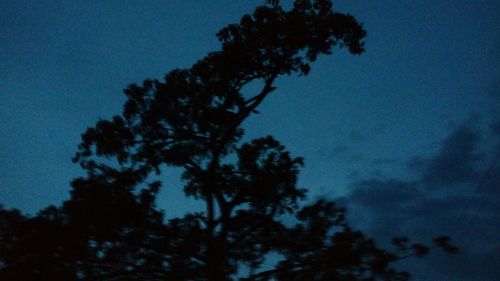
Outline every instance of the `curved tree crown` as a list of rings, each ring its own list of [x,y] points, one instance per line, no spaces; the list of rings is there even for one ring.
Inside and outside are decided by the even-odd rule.
[[[296,0],[288,12],[275,0],[256,8],[253,14],[243,16],[239,23],[226,26],[216,34],[222,46],[220,51],[212,52],[188,69],[177,69],[168,73],[163,80],[146,80],[140,85],[132,84],[124,91],[127,98],[122,114],[107,120],[101,120],[82,135],[82,142],[74,159],[87,171],[87,176],[73,181],[71,198],[60,208],[49,208],[37,217],[44,226],[23,237],[15,227],[9,230],[29,241],[38,235],[53,236],[72,245],[52,245],[52,252],[45,259],[52,262],[53,267],[39,266],[38,274],[50,274],[70,280],[235,280],[374,280],[379,277],[388,280],[405,280],[407,275],[394,270],[388,264],[398,256],[377,247],[360,232],[354,231],[345,223],[344,210],[322,200],[301,208],[298,201],[305,197],[306,190],[297,187],[297,175],[303,162],[300,157],[292,157],[278,141],[269,136],[242,143],[243,123],[275,88],[273,84],[278,77],[291,74],[308,75],[311,63],[321,54],[330,54],[334,46],[345,47],[351,54],[362,54],[366,32],[352,16],[333,11],[330,0]],[[186,195],[205,202],[206,211],[163,222],[163,214],[155,207],[155,199],[162,182],[150,180],[151,173],[159,173],[167,166],[182,167]],[[272,270],[262,270],[267,255],[274,252],[283,256]],[[415,244],[410,247],[405,239],[396,240],[401,251],[419,247],[421,255],[428,250],[424,245]],[[256,81],[263,87],[253,95],[243,94],[243,88]],[[285,224],[279,218],[285,213],[296,217],[295,225]],[[4,264],[24,264],[13,257]],[[249,269],[244,278],[242,268]],[[46,229],[60,229],[55,232]]]

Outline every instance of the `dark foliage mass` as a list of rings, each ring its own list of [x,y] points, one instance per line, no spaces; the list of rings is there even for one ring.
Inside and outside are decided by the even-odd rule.
[[[405,238],[394,238],[395,249],[390,251],[379,248],[361,232],[353,230],[345,221],[343,209],[336,207],[334,203],[322,200],[308,204],[300,203],[305,197],[306,191],[297,187],[297,176],[303,161],[287,152],[283,145],[269,135],[244,143],[242,124],[275,88],[273,84],[278,77],[292,74],[307,75],[311,64],[320,54],[330,54],[334,46],[343,47],[355,55],[363,52],[364,28],[351,16],[333,11],[329,0],[296,0],[291,10],[285,11],[277,1],[269,1],[250,15],[244,15],[239,23],[229,25],[217,33],[222,46],[220,51],[212,52],[188,69],[176,69],[167,74],[163,80],[145,80],[142,85],[131,85],[124,91],[127,98],[122,114],[99,122],[85,132],[74,160],[87,171],[87,175],[72,182],[71,198],[59,207],[49,207],[34,217],[27,217],[14,210],[0,209],[0,280],[7,280],[260,280],[407,280],[408,274],[392,268],[391,262],[409,255],[424,256],[431,247],[411,243]],[[162,183],[154,178],[169,166],[182,168],[185,195],[205,203],[207,211],[189,214],[166,221],[154,202]],[[446,237],[435,240],[435,246],[451,252],[455,251]],[[242,92],[249,84],[263,86],[251,96]],[[265,259],[271,254],[278,257],[273,265]]]

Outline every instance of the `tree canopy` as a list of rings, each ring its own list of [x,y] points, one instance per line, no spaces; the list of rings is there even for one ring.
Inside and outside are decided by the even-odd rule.
[[[146,80],[141,85],[133,84],[125,89],[126,100],[122,113],[108,120],[101,120],[82,135],[82,141],[73,160],[86,170],[86,176],[72,181],[71,198],[58,207],[50,206],[34,217],[27,217],[14,210],[0,209],[0,280],[201,280],[217,281],[232,280],[408,280],[408,274],[395,269],[390,263],[408,255],[424,256],[431,247],[410,242],[405,238],[394,238],[394,251],[381,249],[361,232],[353,229],[346,223],[345,210],[326,200],[304,203],[307,190],[297,187],[297,177],[304,159],[292,155],[271,135],[246,142],[242,141],[244,121],[255,113],[262,101],[276,89],[275,82],[280,76],[296,74],[306,76],[319,55],[330,55],[334,47],[344,48],[356,56],[364,51],[365,30],[352,16],[334,11],[329,0],[296,0],[290,10],[285,10],[278,1],[268,1],[237,23],[226,26],[217,33],[222,49],[208,54],[188,69],[176,69],[166,74],[163,80]],[[185,195],[205,203],[206,211],[191,212],[182,217],[166,220],[155,200],[163,183],[155,177],[170,167],[181,167]],[[434,240],[435,246],[451,252],[456,250],[444,236]],[[243,90],[250,85],[262,85],[257,92],[250,94]],[[279,256],[272,263],[268,258],[270,253]]]

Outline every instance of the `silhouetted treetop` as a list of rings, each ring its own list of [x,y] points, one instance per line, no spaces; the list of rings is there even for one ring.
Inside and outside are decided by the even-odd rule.
[[[157,167],[162,164],[181,166],[189,161],[203,159],[214,153],[221,155],[227,154],[244,132],[239,125],[250,115],[267,95],[274,90],[272,83],[278,76],[295,72],[307,74],[310,68],[309,63],[315,60],[319,54],[329,54],[334,46],[346,46],[354,55],[363,52],[363,38],[366,33],[353,17],[332,11],[330,1],[296,1],[291,11],[285,11],[276,3],[258,7],[252,15],[245,15],[239,24],[228,25],[217,34],[223,50],[211,53],[188,69],[172,71],[166,75],[164,81],[147,80],[141,85],[131,85],[124,91],[127,97],[122,116],[116,116],[110,121],[103,120],[84,134],[80,151],[75,159],[86,165],[93,165],[85,159],[93,154],[116,158],[121,163],[130,162],[150,167]],[[247,98],[241,93],[244,86],[259,79],[264,83],[262,90],[253,96]]]

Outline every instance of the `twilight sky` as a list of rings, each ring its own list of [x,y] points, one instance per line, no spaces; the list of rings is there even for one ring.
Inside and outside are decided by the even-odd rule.
[[[307,77],[287,77],[278,81],[277,88],[260,109],[260,114],[246,123],[247,138],[272,134],[294,154],[305,157],[306,165],[300,177],[301,185],[310,188],[310,198],[324,197],[335,198],[351,210],[351,220],[384,244],[394,235],[408,235],[418,240],[449,233],[461,249],[460,254],[452,257],[435,254],[421,261],[412,260],[405,263],[417,280],[493,280],[499,275],[500,251],[500,91],[500,1],[433,0],[409,1],[381,0],[333,1],[336,10],[354,15],[368,30],[365,54],[356,57],[336,48],[333,55],[320,58]],[[208,52],[219,48],[215,33],[226,24],[233,23],[263,1],[214,0],[210,1],[65,1],[47,0],[27,1],[5,0],[0,2],[0,184],[0,204],[32,214],[49,204],[58,204],[69,197],[69,182],[83,171],[70,161],[79,142],[80,134],[100,118],[108,118],[120,112],[124,99],[121,90],[128,84],[148,78],[160,78],[173,68],[187,68]],[[180,199],[178,172],[171,170],[165,174],[173,179],[166,182],[159,203],[168,216],[183,213],[197,204]]]

